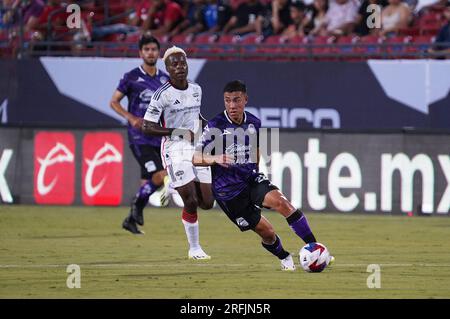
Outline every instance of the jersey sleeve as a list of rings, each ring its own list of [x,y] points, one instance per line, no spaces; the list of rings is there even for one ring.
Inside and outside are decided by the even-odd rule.
[[[158,97],[160,98],[156,99],[155,98],[155,94],[153,94],[153,95],[150,102],[145,114],[144,119],[145,120],[152,122],[157,123],[159,122],[164,110],[165,106],[163,101],[164,101],[163,95]]]
[[[117,88],[117,90],[124,94],[125,95],[127,95],[129,90],[129,83],[128,79],[126,75],[124,75],[122,79],[121,79]]]

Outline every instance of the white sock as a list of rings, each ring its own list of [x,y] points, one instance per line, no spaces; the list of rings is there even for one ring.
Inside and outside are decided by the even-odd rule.
[[[189,242],[190,250],[196,249],[200,249],[199,238],[199,225],[197,220],[195,223],[190,223],[182,219],[182,220],[185,230],[188,242]]]

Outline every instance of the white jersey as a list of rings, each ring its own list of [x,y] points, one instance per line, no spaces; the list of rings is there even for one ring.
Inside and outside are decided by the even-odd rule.
[[[153,94],[145,115],[144,119],[152,122],[159,123],[164,127],[180,129],[187,129],[195,132],[198,128],[202,94],[201,87],[197,84],[192,82],[188,82],[188,88],[184,90],[177,89],[168,82],[162,86]],[[191,161],[194,150],[194,145],[187,141],[176,137],[163,136],[161,146],[161,153],[165,167],[169,164],[168,161]]]

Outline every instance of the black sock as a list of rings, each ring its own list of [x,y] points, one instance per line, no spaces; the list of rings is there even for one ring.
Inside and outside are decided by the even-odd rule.
[[[280,239],[277,234],[276,237],[276,239],[274,243],[272,244],[266,244],[263,242],[262,241],[262,246],[271,253],[276,256],[280,259],[285,259],[289,254],[289,252],[285,251],[282,246],[282,244]]]

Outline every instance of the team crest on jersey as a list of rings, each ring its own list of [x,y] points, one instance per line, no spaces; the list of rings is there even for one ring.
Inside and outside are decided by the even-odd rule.
[[[250,134],[254,134],[256,131],[256,130],[253,124],[249,124],[248,126],[248,130]]]
[[[180,170],[176,172],[175,171],[175,176],[179,178],[181,181],[183,174],[184,176],[184,171]]]
[[[150,102],[152,96],[154,92],[153,90],[149,89],[145,89],[140,93],[139,98],[144,102]]]

